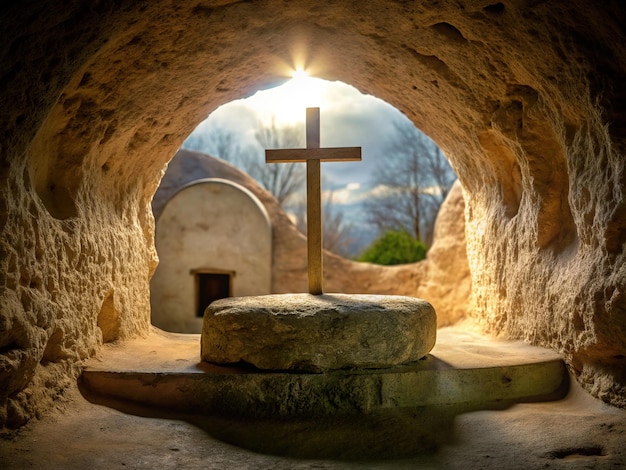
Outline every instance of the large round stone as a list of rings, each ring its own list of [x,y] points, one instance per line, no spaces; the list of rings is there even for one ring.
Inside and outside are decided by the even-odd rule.
[[[213,303],[205,310],[201,344],[201,356],[204,361],[220,364],[248,363],[260,369],[317,372],[334,369],[357,368],[384,368],[419,360],[434,347],[436,336],[436,315],[432,306],[424,300],[401,296],[330,294],[316,296],[308,294],[279,294],[221,299]]]

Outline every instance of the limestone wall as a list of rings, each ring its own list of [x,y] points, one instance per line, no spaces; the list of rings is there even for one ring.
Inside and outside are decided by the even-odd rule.
[[[14,426],[45,409],[77,372],[80,359],[96,352],[101,342],[148,332],[148,280],[154,268],[153,221],[148,207],[165,165],[194,126],[219,105],[282,81],[286,66],[304,54],[314,76],[345,81],[398,107],[444,149],[461,180],[466,202],[468,257],[472,273],[472,313],[489,331],[526,339],[561,351],[588,391],[616,405],[626,406],[626,350],[624,156],[625,14],[620,1],[555,0],[551,2],[450,0],[415,2],[377,1],[196,1],[109,2],[46,0],[2,7],[0,57],[0,194],[0,411],[0,420]]]
[[[181,333],[202,333],[202,313],[209,303],[201,305],[198,293],[201,288],[196,277],[198,273],[209,272],[226,274],[230,277],[229,286],[231,296],[265,295],[271,292],[272,228],[266,211],[257,198],[243,187],[226,179],[201,179],[182,188],[168,201],[156,223],[155,244],[159,259],[159,264],[150,282],[151,308],[151,323],[161,329]]]

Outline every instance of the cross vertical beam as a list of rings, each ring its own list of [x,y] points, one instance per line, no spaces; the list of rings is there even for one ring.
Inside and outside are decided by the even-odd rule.
[[[329,148],[320,148],[320,115],[319,108],[306,108],[306,149],[265,149],[266,163],[307,162],[307,246],[308,280],[309,293],[320,296],[323,292],[322,213],[321,188],[321,178],[320,173],[321,161],[361,161],[361,147]]]
[[[309,294],[321,295],[323,291],[323,275],[322,236],[323,230],[322,225],[321,176],[321,161],[317,159],[308,159],[306,163],[307,169],[307,245],[308,279]],[[306,149],[320,149],[320,108],[306,108]],[[311,223],[311,221],[319,221],[319,223]]]

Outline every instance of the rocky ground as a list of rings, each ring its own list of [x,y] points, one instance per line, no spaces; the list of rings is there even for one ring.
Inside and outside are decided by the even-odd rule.
[[[120,403],[96,404],[86,400],[77,390],[70,391],[53,413],[0,440],[0,468],[7,469],[145,469],[338,469],[355,468],[370,469],[393,468],[498,469],[624,468],[626,464],[626,411],[604,405],[575,386],[565,399],[548,403],[519,404],[504,410],[466,412],[434,410],[408,411],[396,416],[372,417],[360,423],[333,422],[281,423],[236,422],[133,408]],[[427,423],[420,432],[420,421]]]

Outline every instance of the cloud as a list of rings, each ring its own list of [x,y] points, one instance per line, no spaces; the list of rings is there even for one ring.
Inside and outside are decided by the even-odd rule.
[[[330,162],[322,164],[322,174],[331,187],[342,187],[350,183],[368,184],[376,168],[377,161],[384,157],[389,141],[395,135],[394,120],[408,120],[401,112],[387,103],[373,96],[360,93],[356,88],[341,82],[334,82],[313,78],[308,78],[301,81],[291,80],[278,87],[261,91],[246,99],[235,100],[220,107],[198,126],[197,132],[209,132],[211,127],[222,127],[235,133],[241,137],[240,147],[244,148],[250,145],[256,145],[254,130],[260,121],[271,119],[272,114],[281,112],[293,119],[300,115],[300,121],[304,122],[305,108],[313,102],[320,107],[321,135],[321,145],[327,147],[362,146],[362,162]]]
[[[391,196],[395,193],[399,192],[399,187],[392,187],[384,184],[380,184],[375,186],[374,188],[369,191],[369,197],[374,198],[378,198]]]
[[[258,92],[249,98],[237,100],[220,107],[198,126],[194,132],[210,133],[215,127],[230,131],[239,137],[239,146],[243,149],[257,145],[254,134],[260,122],[269,124],[274,114],[279,125],[283,119],[304,122],[306,106],[320,106],[321,142],[322,147],[341,147],[362,146],[362,162],[322,162],[323,199],[327,199],[332,192],[332,203],[340,208],[344,215],[344,220],[353,226],[360,239],[361,246],[368,244],[377,234],[376,227],[370,223],[363,202],[379,197],[389,196],[398,192],[398,188],[372,183],[378,163],[386,158],[386,150],[396,135],[395,121],[409,121],[401,112],[385,102],[373,96],[361,94],[356,88],[341,82],[332,82],[311,78],[300,82],[290,81],[278,87]],[[439,188],[433,187],[424,191],[435,195]],[[298,197],[304,198],[305,185]],[[295,217],[292,210],[288,210],[288,216]],[[295,197],[291,204],[299,204]]]
[[[363,200],[361,193],[357,190],[348,187],[349,185],[345,187],[340,189],[335,189],[323,191],[322,196],[324,200],[330,200],[333,205],[348,205],[358,203]]]
[[[380,198],[392,197],[411,189],[406,187],[391,186],[380,184],[374,186],[368,185],[364,185],[359,182],[351,182],[344,186],[331,188],[323,191],[323,196],[325,199],[332,198],[332,203],[336,205],[348,206],[360,204],[364,201]],[[426,188],[421,192],[428,194],[441,194],[441,188],[434,186]]]

